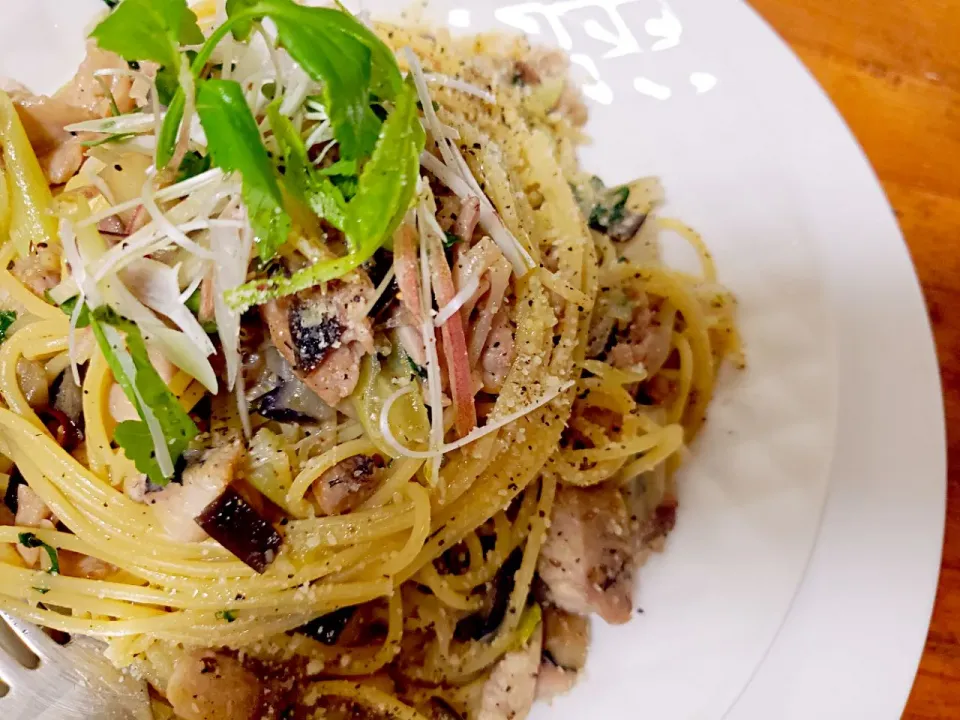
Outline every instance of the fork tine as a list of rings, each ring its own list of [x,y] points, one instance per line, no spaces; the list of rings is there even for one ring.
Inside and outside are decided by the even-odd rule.
[[[34,671],[23,666],[12,656],[0,650],[0,679],[11,689],[19,687],[23,683],[28,682],[28,675]]]
[[[55,642],[38,627],[17,618],[6,612],[0,611],[0,616],[19,638],[41,661],[48,661],[60,651],[60,646]]]

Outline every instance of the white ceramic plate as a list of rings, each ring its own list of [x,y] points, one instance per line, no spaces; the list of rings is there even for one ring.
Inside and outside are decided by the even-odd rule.
[[[536,41],[569,49],[592,102],[591,133],[597,141],[583,153],[586,165],[612,183],[651,173],[664,177],[672,211],[705,233],[724,280],[738,294],[750,370],[728,375],[682,480],[680,520],[666,552],[643,569],[639,599],[644,612],[625,628],[597,626],[586,681],[538,715],[572,719],[600,711],[613,717],[698,718],[840,717],[897,718],[911,681],[932,598],[942,526],[943,476],[942,418],[930,338],[912,271],[888,207],[854,142],[812,81],[774,35],[735,0],[589,0],[514,4],[477,0],[433,1],[427,16],[460,29],[525,31]],[[0,0],[0,72],[47,91],[67,79],[82,55],[82,28],[99,1]],[[797,596],[820,525],[836,437],[842,440],[832,472],[832,495],[809,580]],[[366,0],[364,7],[377,15],[396,13],[392,0]],[[874,583],[883,578],[889,591],[878,594]],[[844,412],[836,428],[837,397]]]

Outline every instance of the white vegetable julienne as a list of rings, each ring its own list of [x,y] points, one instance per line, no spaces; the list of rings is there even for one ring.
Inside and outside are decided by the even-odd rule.
[[[422,67],[419,60],[410,47],[406,47],[403,51],[407,60],[415,84],[422,109],[425,128],[435,141],[445,164],[455,172],[459,173],[459,169],[450,143],[446,138],[435,110]]]
[[[132,358],[126,348],[123,337],[116,329],[108,325],[103,325],[102,329],[108,343],[123,371],[131,381],[132,388],[141,410],[143,419],[149,430],[154,446],[155,458],[164,477],[172,477],[174,468],[167,441],[158,420],[152,410],[145,402],[133,380],[136,376],[136,369]]]
[[[183,332],[168,327],[154,312],[141,302],[117,276],[111,276],[100,283],[104,300],[114,311],[134,322],[140,329],[146,340],[153,342],[169,361],[204,385],[211,393],[216,394],[218,386],[217,377],[205,353]]]
[[[49,295],[55,304],[61,305],[71,298],[79,294],[80,290],[78,285],[71,275],[66,275],[58,285],[49,291]]]
[[[305,141],[305,147],[309,149],[322,142],[326,142],[333,139],[332,128],[328,120],[324,120],[311,130]]]
[[[79,289],[82,283],[87,284],[87,276],[85,266],[76,243],[76,234],[70,221],[64,218],[59,222],[59,232],[65,256],[70,269],[71,275]],[[80,387],[79,363],[76,350],[76,329],[85,299],[84,293],[81,289],[70,318],[70,325],[68,335],[68,353],[70,360],[72,376],[76,385]]]
[[[424,113],[425,128],[432,136],[442,157],[442,162],[425,150],[421,156],[421,164],[464,200],[471,195],[477,197],[481,204],[481,224],[490,235],[513,266],[516,275],[522,276],[536,265],[529,253],[505,226],[491,203],[484,193],[462,155],[457,144],[448,137],[434,110],[426,79],[419,61],[411,49],[407,46],[404,50]]]
[[[196,346],[208,356],[215,354],[216,349],[197,319],[181,301],[179,283],[179,267],[172,267],[156,260],[141,258],[129,264],[123,273],[122,277],[135,296],[149,308],[171,320]]]
[[[275,97],[282,97],[287,86],[283,71],[279,54],[277,51],[274,40],[268,35],[261,23],[257,23],[255,26],[257,32],[266,47],[275,75]]]
[[[152,223],[108,250],[91,269],[92,276],[95,281],[99,281],[111,274],[118,272],[130,262],[139,258],[168,246],[172,244],[164,239],[166,234]],[[211,221],[203,219],[199,219],[176,225],[177,229],[182,232],[191,232],[211,228]]]
[[[295,111],[302,106],[314,84],[311,78],[297,64],[293,64],[292,70],[289,74],[290,77],[287,91],[284,95],[283,100],[279,109],[281,114],[288,117],[292,116]]]
[[[193,295],[199,288],[203,280],[203,275],[199,274],[196,277],[192,278],[187,286],[180,294],[179,298],[182,303],[186,304]]]
[[[479,98],[490,104],[496,104],[496,98],[492,92],[483,89],[475,85],[462,80],[438,73],[427,73],[424,77],[428,83],[444,87],[466,93]]]
[[[193,241],[182,231],[174,225],[156,203],[153,185],[156,170],[151,169],[148,173],[142,189],[141,198],[144,206],[151,218],[170,240],[184,249],[206,259],[212,259],[213,255],[211,251]]]
[[[191,194],[202,188],[225,181],[223,171],[218,168],[213,168],[193,177],[156,191],[153,196],[156,201],[165,201],[177,199]],[[78,222],[78,227],[96,224],[102,220],[122,212],[134,209],[143,204],[142,198],[138,197],[94,213]]]
[[[243,229],[216,227],[211,230],[211,244],[216,254],[214,266],[214,311],[226,363],[228,388],[234,388],[239,381],[241,358],[239,347],[240,315],[227,304],[224,298],[224,293],[242,284],[245,279],[253,242],[253,232],[245,222]],[[244,212],[232,206],[227,212]]]
[[[441,327],[470,300],[479,288],[479,278],[471,278],[463,288],[457,292],[453,299],[442,308],[441,307],[434,321],[435,327]]]
[[[392,264],[384,278],[378,286],[372,298],[368,304],[364,313],[364,315],[368,315],[386,291],[395,278],[395,270]]]
[[[151,113],[138,113],[129,114],[84,121],[67,125],[64,129],[69,132],[90,132],[116,134],[121,133],[136,133],[153,131],[155,126],[155,116]]]
[[[443,326],[454,314],[460,310],[479,288],[480,277],[478,273],[468,281],[462,289],[457,292],[452,300],[440,309],[434,320],[434,325],[439,328]],[[425,212],[423,218],[428,228],[438,240],[445,236],[444,232],[436,218],[435,213]]]
[[[443,444],[430,451],[421,451],[413,450],[402,445],[393,433],[388,420],[390,411],[397,400],[413,390],[413,385],[409,384],[395,391],[385,402],[380,415],[380,430],[388,445],[401,456],[417,459],[435,459],[466,446],[533,412],[551,402],[574,385],[574,381],[568,381],[549,391],[539,400],[524,408],[492,421],[481,427],[476,428],[465,436],[451,443]]]
[[[154,136],[150,138],[153,142],[149,150],[154,154],[154,163],[156,163],[156,139],[161,134],[162,124],[162,116],[158,91],[155,78],[149,76],[145,73],[138,70],[118,68],[105,68],[95,72],[94,76],[123,76],[132,77],[134,81],[146,84],[150,88],[149,99],[153,116],[153,124]],[[131,97],[134,97],[133,87],[131,89]],[[147,138],[136,138],[141,141]]]
[[[478,187],[475,191],[455,170],[450,168],[430,153],[425,152],[421,154],[421,165],[463,200],[476,196],[480,202],[480,224],[490,236],[513,267],[516,274],[522,276],[535,265],[529,253],[505,226],[490,202]]]
[[[65,257],[70,270],[70,276],[82,292],[96,296],[96,286],[89,277],[86,266],[77,244],[77,236],[72,221],[62,217],[59,224],[59,233]]]

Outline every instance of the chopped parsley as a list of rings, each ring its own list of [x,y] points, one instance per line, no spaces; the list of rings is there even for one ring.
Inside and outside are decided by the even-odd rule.
[[[27,548],[42,548],[46,553],[50,562],[50,567],[45,571],[50,574],[55,575],[60,573],[60,568],[57,550],[53,547],[39,539],[34,533],[28,532],[18,533],[18,540],[19,544]]]
[[[16,320],[18,315],[16,311],[12,310],[0,310],[0,342],[3,342],[7,338],[7,333]]]
[[[174,468],[191,441],[200,431],[157,372],[149,358],[142,334],[137,326],[106,309],[99,309],[89,315],[90,323],[99,346],[116,380],[138,413],[140,421],[123,421],[116,427],[114,439],[141,472],[146,474],[151,482],[165,487],[174,473],[165,474],[157,458],[157,442],[164,442]],[[149,416],[159,430],[159,437],[154,437],[147,420]],[[125,348],[122,337],[117,330],[125,333]]]

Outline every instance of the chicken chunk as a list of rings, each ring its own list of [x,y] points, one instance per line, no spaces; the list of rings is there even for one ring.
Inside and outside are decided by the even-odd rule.
[[[185,720],[252,720],[259,718],[263,691],[260,680],[233,657],[209,650],[192,652],[177,661],[166,688],[166,695],[177,715]]]
[[[41,297],[61,281],[61,258],[59,249],[42,247],[27,256],[15,260],[11,268],[11,273],[35,294]]]
[[[511,368],[515,352],[514,331],[510,320],[505,311],[501,310],[498,314],[493,328],[488,336],[485,348],[481,356],[481,367],[484,390],[491,393],[498,393],[502,388]]]
[[[495,666],[483,687],[475,716],[476,720],[523,720],[529,713],[536,695],[537,677],[540,661],[543,631],[542,625],[537,628],[526,647],[507,653]]]
[[[24,483],[17,488],[17,509],[15,517],[15,524],[21,527],[54,528],[53,513],[32,488]],[[41,547],[28,547],[22,544],[17,544],[16,548],[21,557],[28,566],[35,567],[39,566]]]
[[[669,354],[671,347],[671,335],[670,328],[662,328],[654,319],[654,314],[647,305],[638,305],[633,312],[631,320],[625,331],[618,333],[617,342],[609,351],[608,361],[616,367],[627,369],[642,364],[652,372],[658,371]]]
[[[97,558],[66,550],[60,550],[58,554],[61,574],[66,576],[97,580],[104,580],[117,571],[117,567]]]
[[[208,536],[194,519],[211,503],[220,496],[236,476],[244,456],[244,448],[238,440],[228,444],[205,451],[199,460],[189,465],[183,472],[181,482],[171,482],[161,490],[146,495],[146,503],[152,506],[164,531],[170,538],[184,542],[200,542]]]
[[[543,609],[544,636],[543,645],[544,655],[549,654],[554,664],[569,670],[579,670],[585,667],[589,643],[589,627],[588,620],[585,616],[567,612],[559,608],[547,605]]]
[[[376,291],[366,274],[359,273],[352,282],[333,281],[323,289],[313,289],[263,305],[262,313],[275,345],[300,378],[330,406],[336,406],[353,392],[359,379],[360,361],[364,355],[374,351],[373,335],[367,309]]]
[[[117,54],[99,48],[93,40],[87,43],[87,54],[71,81],[58,91],[54,98],[70,105],[84,110],[94,117],[104,118],[111,115],[114,102],[121,114],[131,112],[136,108],[136,104],[130,93],[133,81],[129,75],[97,75],[97,71],[114,69],[125,71],[129,70],[127,63]]]
[[[24,90],[15,91],[12,96],[19,116],[46,177],[51,184],[62,184],[75,175],[83,162],[84,154],[82,139],[65,130],[66,125],[111,116],[115,104],[120,113],[132,112],[137,105],[131,96],[132,79],[127,75],[97,75],[97,71],[113,69],[128,72],[128,65],[119,55],[98,48],[92,41],[88,45],[88,53],[73,79],[52,97],[32,95]]]
[[[326,515],[340,515],[353,511],[374,494],[379,484],[378,469],[384,466],[383,460],[378,456],[357,455],[346,459],[323,473],[312,487],[312,492],[321,512]]]
[[[550,529],[538,565],[539,576],[547,586],[551,602],[570,613],[587,614],[595,612],[612,625],[626,623],[631,617],[636,544],[625,499],[615,486],[601,486],[585,489],[561,486],[557,492]]]
[[[16,371],[18,384],[29,406],[34,409],[46,408],[49,404],[49,387],[46,373],[43,364],[34,359],[28,359],[22,356],[17,360]]]
[[[537,697],[541,699],[549,699],[568,692],[575,684],[586,662],[589,640],[589,625],[586,617],[566,612],[552,606],[545,606],[543,610],[544,635],[543,646],[543,658],[537,680]]]
[[[62,184],[76,174],[82,164],[84,149],[79,138],[64,129],[66,125],[96,118],[94,114],[83,108],[72,105],[60,98],[17,93],[13,98],[18,114],[43,171],[50,184]]]

